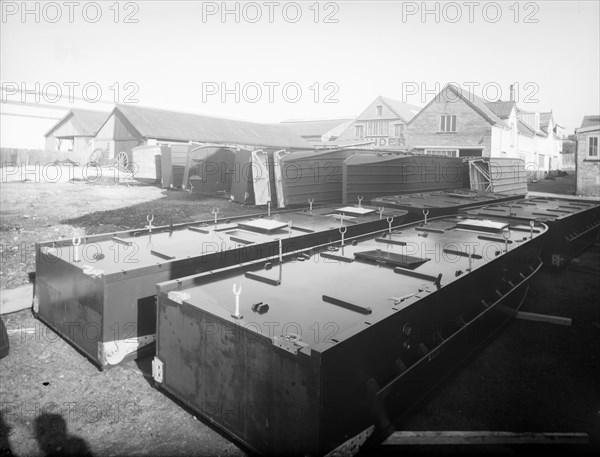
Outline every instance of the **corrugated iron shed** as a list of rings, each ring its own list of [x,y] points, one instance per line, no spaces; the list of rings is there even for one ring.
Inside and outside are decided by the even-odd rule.
[[[226,119],[188,113],[168,111],[159,109],[125,105],[117,105],[112,113],[119,112],[129,122],[138,133],[141,138],[176,141],[192,141],[221,144],[235,144],[268,147],[312,149],[312,145],[289,128],[278,124],[263,124],[244,121]]]
[[[109,113],[105,112],[82,109],[71,109],[68,113],[53,126],[44,136],[47,137],[69,121],[71,124],[71,128],[69,131],[68,137],[80,136],[94,136],[109,116]],[[56,137],[62,137],[58,133]]]

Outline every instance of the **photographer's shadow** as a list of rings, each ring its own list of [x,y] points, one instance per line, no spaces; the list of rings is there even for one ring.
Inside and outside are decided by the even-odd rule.
[[[66,422],[62,416],[58,414],[48,414],[44,413],[36,418],[35,423],[35,436],[38,443],[45,456],[79,456],[92,457],[93,455],[86,442],[81,438],[68,434]]]

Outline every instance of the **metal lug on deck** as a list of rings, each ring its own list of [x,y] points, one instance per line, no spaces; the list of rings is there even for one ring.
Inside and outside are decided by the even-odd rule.
[[[429,349],[427,347],[424,343],[420,343],[418,346],[419,349],[423,355],[427,355],[429,353]]]
[[[309,207],[309,212],[312,213],[313,208],[314,198],[310,198],[308,199]]]
[[[163,363],[159,358],[155,357],[152,361],[152,376],[155,382],[160,383],[164,382],[163,381],[164,365]]]
[[[534,221],[532,220],[531,219],[529,223],[530,225],[530,239],[533,239],[533,235]]]
[[[292,233],[292,227],[293,223],[290,219],[290,221],[288,221],[287,226],[288,224],[289,233],[288,238],[290,238]]]
[[[510,239],[511,235],[510,229],[504,229],[502,233],[505,240],[505,253],[509,252],[508,251],[508,240]]]
[[[211,212],[214,216],[215,231],[217,229],[217,225],[218,219],[219,208],[218,207],[214,207]]]
[[[267,212],[268,210],[267,216],[270,217],[271,217],[271,202],[269,199],[267,202]]]
[[[347,231],[347,227],[345,226],[339,228],[339,231],[341,235],[341,244],[342,248],[344,246],[344,242],[345,234]]]
[[[378,209],[379,215],[379,219],[382,220],[383,216],[384,207],[379,207]]]
[[[240,313],[239,308],[239,298],[241,294],[242,289],[242,285],[240,283],[238,288],[238,284],[234,283],[233,286],[233,291],[235,298],[235,312],[231,315],[236,319],[240,319],[243,317]]]
[[[147,215],[147,217],[148,225],[145,227],[149,230],[148,231],[150,235],[152,232],[152,227],[153,229],[152,223],[154,219],[154,214],[150,215]]]
[[[37,295],[34,295],[32,303],[32,309],[35,314],[39,313],[39,300]]]
[[[429,210],[424,209],[423,211],[424,219],[424,225],[427,225],[428,221],[427,222],[427,217],[429,213]]]
[[[361,206],[362,204],[363,196],[359,196],[357,197],[358,201],[358,208],[359,208],[363,207]]]
[[[81,243],[81,238],[79,237],[74,237],[72,240],[72,244],[74,248],[74,252],[73,261],[76,262],[80,262],[79,255],[79,249],[78,247]]]
[[[394,220],[394,218],[392,217],[387,217],[387,219],[386,219],[388,223],[388,230],[391,238],[392,230],[392,224]]]

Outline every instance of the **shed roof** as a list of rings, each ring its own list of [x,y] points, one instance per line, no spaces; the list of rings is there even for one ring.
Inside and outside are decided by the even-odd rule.
[[[501,119],[505,119],[509,118],[512,111],[515,105],[515,101],[503,101],[499,100],[494,102],[487,102],[486,104],[489,109],[497,116]]]
[[[583,119],[580,128],[584,128],[596,126],[600,125],[600,115],[585,115]]]
[[[141,137],[164,140],[209,142],[220,144],[237,144],[270,147],[279,147],[313,149],[312,145],[289,128],[278,124],[264,124],[206,116],[202,115],[164,110],[130,105],[117,105],[112,112],[120,112],[132,125]]]
[[[110,113],[77,108],[76,109],[72,109],[49,130],[44,136],[47,137],[59,127],[70,120],[72,121],[74,129],[79,134],[75,136],[94,136],[109,116]]]
[[[310,136],[317,136],[319,137],[325,134],[331,130],[354,119],[327,119],[325,120],[292,120],[280,122],[285,126],[291,129],[299,135],[303,137]]]

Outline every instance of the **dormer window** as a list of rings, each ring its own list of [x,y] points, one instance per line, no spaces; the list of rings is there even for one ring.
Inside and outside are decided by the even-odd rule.
[[[382,111],[383,113],[382,106],[383,105],[380,105],[376,106],[377,117],[382,117]]]

